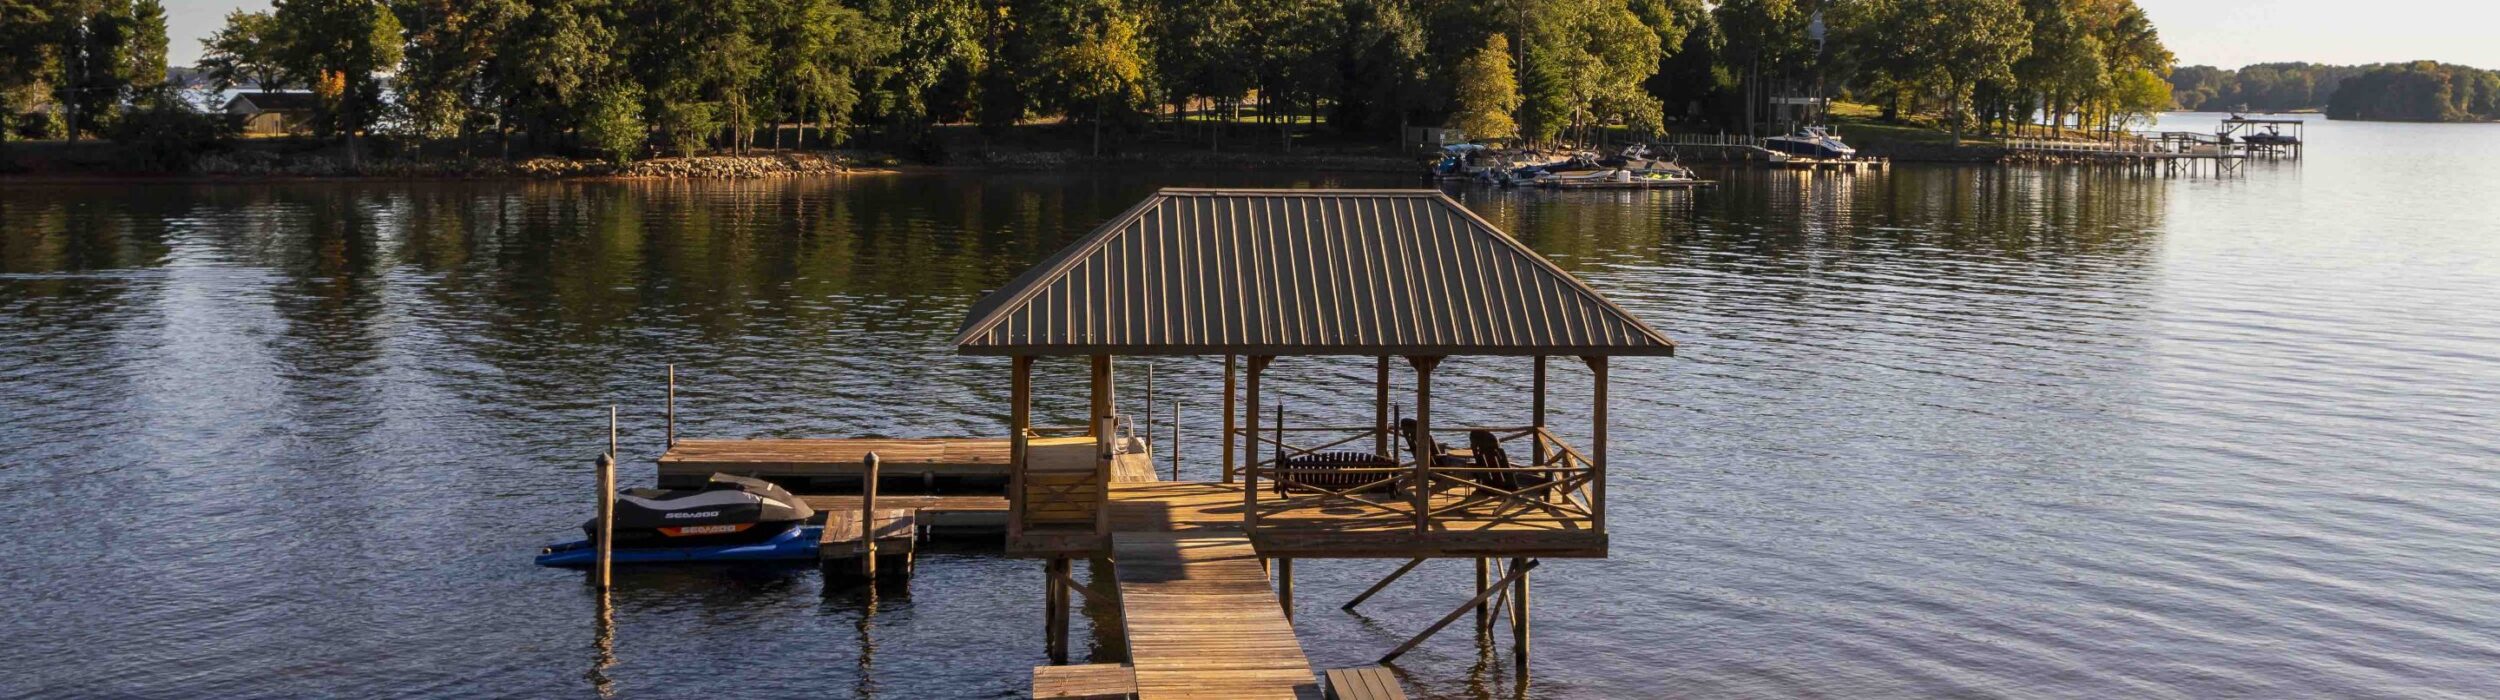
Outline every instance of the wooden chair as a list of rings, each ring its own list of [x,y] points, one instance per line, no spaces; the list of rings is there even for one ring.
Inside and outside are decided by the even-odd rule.
[[[1499,440],[1490,430],[1472,430],[1469,437],[1474,466],[1486,469],[1511,469],[1515,466],[1509,459]],[[1514,492],[1523,492],[1551,483],[1554,479],[1552,474],[1542,471],[1491,471],[1481,473],[1478,481],[1486,485]]]

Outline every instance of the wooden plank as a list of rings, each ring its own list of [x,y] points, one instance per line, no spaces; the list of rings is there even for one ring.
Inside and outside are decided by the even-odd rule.
[[[898,495],[879,493],[879,506],[921,511],[956,512],[1006,512],[1010,506],[1004,496],[938,495]],[[859,494],[801,494],[800,498],[815,510],[828,513],[840,510],[857,510],[861,501]]]
[[[1032,697],[1036,700],[1064,699],[1069,700],[1119,700],[1133,697],[1136,692],[1136,684],[1131,667],[1119,664],[1083,664],[1085,665],[1037,666],[1033,668]]]
[[[879,508],[875,514],[873,527],[863,528],[861,514],[857,509],[828,511],[820,543],[820,555],[835,558],[857,556],[864,542],[863,531],[873,532],[881,550],[899,553],[911,549],[916,541],[916,512],[908,509],[890,508]]]
[[[881,457],[885,473],[896,475],[934,474],[941,476],[1005,477],[1009,470],[1010,441],[1001,438],[880,439],[681,439],[657,460],[660,477],[702,477],[714,472],[784,478],[840,476],[857,477],[863,457],[873,451]]]
[[[1293,629],[1285,618],[1250,540],[1240,535],[1183,534],[1167,532],[1115,532],[1112,540],[1130,655],[1140,700],[1167,698],[1298,698],[1318,695],[1318,685]]]
[[[1460,511],[1436,514],[1430,532],[1416,533],[1412,516],[1370,508],[1345,507],[1276,509],[1275,501],[1267,501],[1257,528],[1248,531],[1260,553],[1270,557],[1325,558],[1507,557],[1572,558],[1601,558],[1607,555],[1608,536],[1592,529],[1588,518],[1511,513],[1496,517],[1494,503],[1481,503]],[[1112,483],[1110,506],[1114,532],[1244,533],[1242,485],[1205,482]],[[1459,493],[1435,496],[1434,508],[1445,508],[1462,502]]]
[[[1345,669],[1333,669],[1326,671],[1327,697],[1331,700],[1406,700],[1407,696],[1393,674],[1387,668],[1380,666],[1365,666]]]

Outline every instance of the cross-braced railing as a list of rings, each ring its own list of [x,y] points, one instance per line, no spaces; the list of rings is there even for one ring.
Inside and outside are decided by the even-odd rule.
[[[1235,430],[1235,439],[1249,439],[1254,460],[1243,469],[1251,525],[1267,528],[1322,527],[1341,529],[1412,526],[1419,533],[1500,529],[1597,530],[1602,508],[1594,496],[1603,468],[1541,426],[1433,429],[1434,444],[1424,451],[1387,429],[1367,427],[1291,427]],[[1419,452],[1431,456],[1428,464],[1418,467]],[[1454,444],[1442,444],[1444,438],[1461,440]]]

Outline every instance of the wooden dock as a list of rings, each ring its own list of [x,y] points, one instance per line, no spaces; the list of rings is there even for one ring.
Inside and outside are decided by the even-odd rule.
[[[714,472],[762,478],[784,483],[845,482],[856,484],[862,459],[871,452],[881,456],[886,478],[957,479],[967,478],[1003,482],[1009,477],[1009,440],[1002,438],[866,439],[700,439],[679,439],[658,459],[658,482],[663,489],[697,485]]]
[[[1317,679],[1249,538],[1237,533],[1118,532],[1114,534],[1115,569],[1139,700],[1166,698],[1243,699],[1317,697]]]

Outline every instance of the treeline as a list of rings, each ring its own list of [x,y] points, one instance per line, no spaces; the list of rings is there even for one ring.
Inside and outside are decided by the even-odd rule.
[[[2500,120],[2500,72],[2428,61],[2375,66],[2342,82],[2326,106],[2329,119],[2444,122]]]
[[[1655,134],[1670,126],[1744,132],[1796,117],[1798,98],[1835,96],[1879,103],[1889,118],[1931,114],[1955,130],[2017,131],[2039,124],[2112,128],[2167,106],[2170,54],[2133,0],[706,0],[275,0],[267,12],[235,12],[204,45],[202,67],[222,88],[309,89],[320,98],[312,128],[329,135],[388,133],[467,144],[489,139],[530,149],[640,155],[653,143],[668,151],[829,145],[865,136],[889,145],[916,143],[933,125],[1059,123],[1096,143],[1149,128],[1216,148],[1291,148],[1297,137],[1323,131],[1386,141],[1407,126],[1457,126],[1475,138],[1587,142],[1608,133]],[[119,0],[0,0],[52,8]],[[50,67],[25,82],[56,85],[66,74]]]
[[[20,134],[77,137],[118,127],[128,109],[164,107],[177,97],[167,84],[165,9],[160,0],[0,0],[0,117],[8,120],[0,141]]]
[[[2345,79],[2367,70],[2368,66],[2343,66],[2292,62],[2256,64],[2233,70],[2200,65],[2181,67],[2172,72],[2170,80],[2177,108],[2190,111],[2238,111],[2281,112],[2323,109]]]
[[[2410,121],[2484,121],[2500,119],[2500,73],[2463,66],[2426,61],[2409,63],[2342,66],[2304,63],[2254,64],[2234,71],[2205,66],[2180,67],[2169,77],[2177,107],[2184,110],[2276,112],[2318,110],[2335,119]]]

